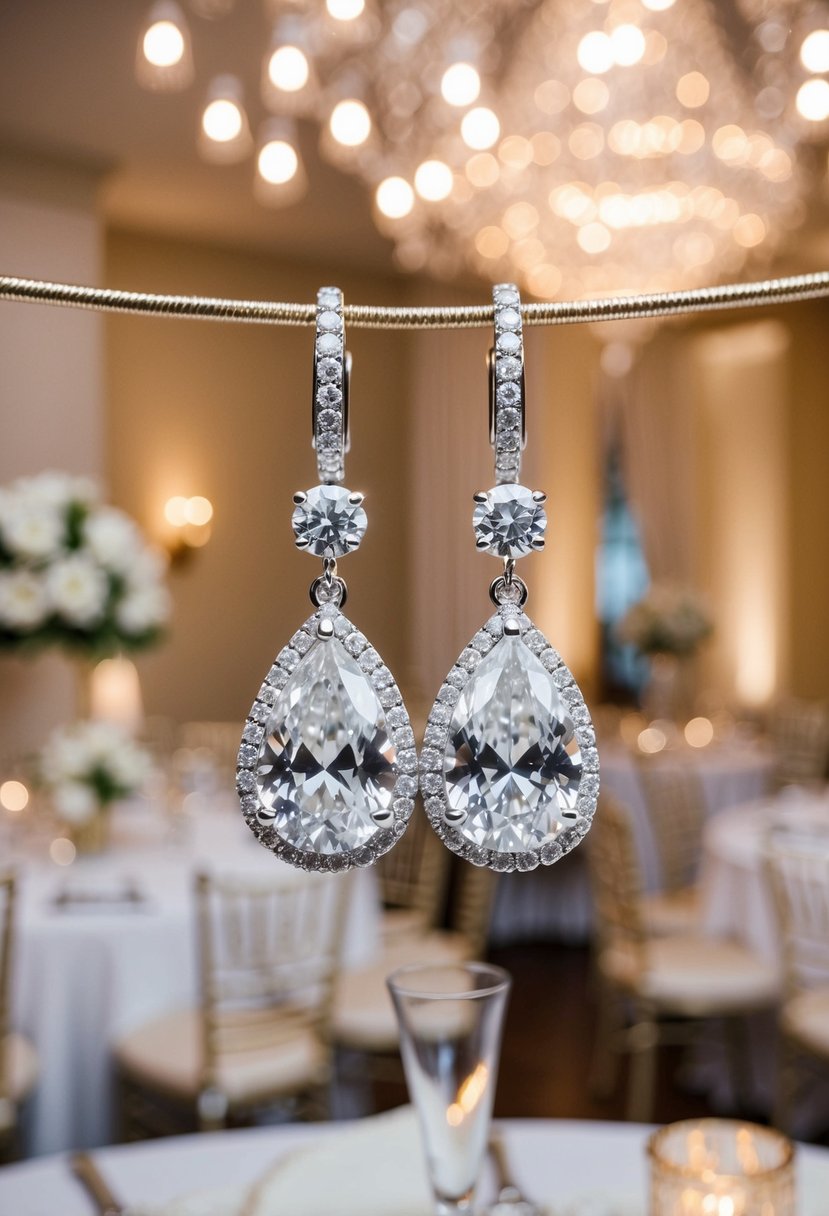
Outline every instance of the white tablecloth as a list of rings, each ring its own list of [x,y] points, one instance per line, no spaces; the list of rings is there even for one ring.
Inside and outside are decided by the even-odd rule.
[[[514,1176],[529,1196],[554,1208],[556,1216],[645,1216],[648,1181],[644,1146],[650,1130],[642,1125],[540,1120],[515,1120],[501,1124]],[[283,1154],[317,1136],[331,1134],[336,1124],[321,1128],[298,1127],[237,1131],[112,1148],[95,1153],[95,1159],[117,1196],[133,1205],[160,1205],[193,1191],[250,1185]],[[0,1169],[0,1211],[15,1216],[94,1216],[93,1206],[70,1175],[65,1158],[55,1157]],[[826,1216],[829,1211],[829,1151],[808,1146],[798,1146],[798,1216]],[[492,1182],[486,1177],[478,1190],[482,1198],[492,1194]]]
[[[764,854],[769,833],[776,827],[801,827],[808,832],[812,825],[825,828],[829,825],[829,793],[790,788],[771,799],[760,800],[726,811],[709,822],[705,829],[702,880],[704,896],[704,922],[707,929],[715,934],[739,939],[768,961],[780,963],[780,947],[772,898],[764,868]]]
[[[163,841],[164,823],[147,813],[124,811],[114,824],[113,847],[101,856],[80,858],[66,869],[32,857],[19,860],[21,892],[13,982],[15,1026],[34,1042],[40,1059],[40,1078],[24,1121],[25,1147],[30,1154],[106,1144],[114,1139],[110,1047],[121,1034],[155,1016],[197,1001],[192,890],[193,873],[205,868],[247,873],[279,867],[301,882],[305,877],[282,864],[256,842],[237,813],[228,808],[196,814],[188,841],[174,846]],[[344,940],[346,966],[367,961],[376,949],[379,931],[378,894],[372,870],[353,873],[352,899]],[[55,908],[54,896],[69,884],[80,890],[116,892],[128,877],[146,898],[144,903]]]
[[[592,924],[591,901],[587,871],[582,853],[578,850],[558,864],[526,874],[505,875],[499,880],[491,938],[496,944],[530,939],[586,940]],[[747,745],[720,745],[698,750],[683,748],[676,761],[697,765],[708,812],[713,817],[726,808],[760,797],[766,792],[774,758],[757,747]],[[659,868],[657,851],[635,762],[628,749],[617,743],[600,744],[601,786],[630,808],[646,886],[653,888],[659,885]],[[674,753],[665,753],[657,762],[669,764],[674,762]]]

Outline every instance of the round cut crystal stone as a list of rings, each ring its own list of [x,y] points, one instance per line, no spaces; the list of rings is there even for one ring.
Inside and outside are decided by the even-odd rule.
[[[396,751],[390,739],[384,711],[369,679],[336,636],[315,643],[300,662],[274,704],[256,765],[256,785],[259,801],[277,835],[302,852],[337,856],[365,845],[379,830],[372,814],[391,809],[397,776]]]
[[[496,487],[487,492],[485,501],[476,504],[473,514],[473,525],[477,541],[485,551],[497,556],[514,558],[526,555],[535,547],[533,543],[543,539],[547,524],[547,517],[543,505],[535,499],[531,490],[515,483],[507,483]]]
[[[473,845],[499,852],[536,851],[577,819],[576,804],[582,772],[581,757],[569,712],[549,672],[518,636],[503,635],[469,679],[453,712],[443,763],[448,807],[462,817],[455,829]]]
[[[338,557],[353,551],[359,546],[367,528],[367,515],[361,503],[352,501],[353,494],[347,488],[333,485],[319,485],[307,491],[304,500],[296,506],[292,518],[292,524],[297,543],[310,552],[323,557]]]

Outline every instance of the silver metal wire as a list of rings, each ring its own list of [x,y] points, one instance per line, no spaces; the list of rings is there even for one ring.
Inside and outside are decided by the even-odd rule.
[[[829,271],[754,282],[730,284],[681,291],[583,300],[522,304],[521,311],[524,325],[536,326],[639,319],[801,301],[829,296]],[[317,315],[314,303],[305,304],[146,293],[50,282],[0,275],[0,300],[45,304],[130,314],[174,316],[183,318],[293,326],[313,326]],[[490,327],[495,319],[492,304],[475,306],[389,307],[370,305],[346,305],[343,318],[350,327],[368,329],[450,329]]]

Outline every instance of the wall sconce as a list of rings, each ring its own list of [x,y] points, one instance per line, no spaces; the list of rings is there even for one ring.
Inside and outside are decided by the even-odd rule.
[[[204,546],[210,538],[212,530],[213,507],[211,502],[203,496],[184,497],[179,495],[168,499],[164,508],[164,516],[169,528],[165,546],[172,562],[179,563],[189,557],[193,551]]]

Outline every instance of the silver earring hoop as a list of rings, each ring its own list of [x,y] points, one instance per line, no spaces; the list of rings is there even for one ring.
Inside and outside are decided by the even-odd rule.
[[[342,291],[327,286],[318,292],[312,387],[313,444],[321,484],[295,494],[292,522],[297,548],[321,558],[324,566],[309,588],[315,610],[276,657],[248,715],[238,756],[237,783],[243,817],[259,841],[283,860],[304,870],[336,872],[370,864],[389,850],[405,830],[417,790],[417,761],[414,737],[399,688],[377,651],[342,612],[348,591],[336,562],[359,547],[368,525],[362,494],[344,488],[344,459],[348,446],[350,358],[345,349]]]
[[[545,493],[519,485],[521,451],[526,438],[524,373],[520,297],[514,284],[500,284],[493,289],[495,344],[489,355],[490,436],[495,453],[496,487],[474,494],[473,526],[478,550],[503,559],[503,570],[489,585],[495,613],[471,639],[446,677],[429,716],[420,761],[420,786],[432,827],[451,850],[473,863],[499,871],[528,870],[555,862],[581,840],[590,827],[598,796],[599,763],[589,711],[568,667],[526,614],[527,584],[515,572],[516,560],[544,547],[546,526]]]

